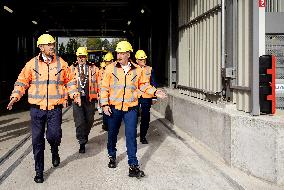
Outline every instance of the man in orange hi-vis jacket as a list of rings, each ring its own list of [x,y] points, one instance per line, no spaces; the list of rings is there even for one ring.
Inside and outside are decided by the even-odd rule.
[[[148,144],[146,137],[149,126],[150,118],[150,109],[153,101],[154,104],[156,102],[156,98],[148,95],[149,94],[143,93],[142,92],[139,96],[139,98],[138,103],[139,101],[138,107],[141,108],[141,112],[140,129],[140,142],[143,144]],[[146,76],[150,82],[151,85],[155,87],[157,87],[157,85],[154,79],[154,75],[152,67],[151,67],[145,64],[148,62],[146,61],[147,57],[146,53],[142,50],[138,50],[135,55],[136,61],[139,66],[144,70]]]
[[[88,137],[91,129],[93,125],[94,121],[95,108],[96,108],[95,104],[97,101],[98,95],[98,91],[99,69],[94,65],[93,65],[87,61],[88,52],[86,47],[79,47],[76,52],[77,62],[70,67],[71,71],[76,77],[78,82],[77,83],[81,98],[81,106],[76,105],[78,104],[73,103],[73,116],[75,124],[76,130],[76,137],[78,141],[80,146],[79,153],[85,153],[85,146],[88,141]]]
[[[117,55],[117,61],[107,66],[104,73],[100,88],[100,100],[104,113],[109,116],[108,121],[108,141],[107,146],[109,158],[108,168],[116,168],[116,150],[117,137],[122,120],[123,118],[125,125],[125,131],[129,170],[129,177],[135,177],[140,178],[145,176],[144,172],[140,170],[136,155],[137,151],[137,143],[136,139],[137,125],[138,99],[138,90],[146,93],[152,96],[156,96],[159,98],[165,98],[166,94],[163,92],[150,85],[149,78],[145,76],[145,72],[137,65],[130,61],[130,54],[133,50],[131,44],[126,41],[120,41],[117,45],[116,49]]]
[[[81,105],[80,95],[78,91],[75,77],[71,74],[66,62],[55,54],[55,40],[50,34],[42,34],[37,41],[37,45],[40,50],[40,54],[29,61],[22,70],[14,86],[14,89],[10,97],[10,101],[7,107],[7,109],[11,110],[14,103],[20,100],[24,93],[25,95],[25,90],[28,89],[28,101],[31,106],[30,112],[31,118],[33,152],[35,161],[35,168],[36,174],[33,180],[37,183],[42,183],[44,180],[43,176],[44,166],[44,160],[45,140],[44,136],[45,130],[45,123],[47,123],[46,138],[51,147],[52,161],[53,166],[56,167],[60,164],[60,159],[58,151],[61,142],[62,134],[61,123],[62,125],[62,110],[63,104],[66,98],[66,89],[70,97],[79,105]]]

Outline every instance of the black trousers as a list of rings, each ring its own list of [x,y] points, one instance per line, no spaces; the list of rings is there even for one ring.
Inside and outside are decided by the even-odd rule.
[[[87,100],[85,96],[82,96],[81,99],[81,106],[79,106],[73,102],[73,116],[75,124],[76,130],[76,137],[80,145],[81,144],[86,144],[88,141],[88,136],[93,125],[94,121],[95,107],[95,103],[94,101],[90,102],[91,101]]]
[[[149,130],[150,115],[150,111],[152,103],[152,98],[139,98],[139,106],[141,109],[141,113],[140,130],[140,138],[145,138],[147,134],[148,128]]]

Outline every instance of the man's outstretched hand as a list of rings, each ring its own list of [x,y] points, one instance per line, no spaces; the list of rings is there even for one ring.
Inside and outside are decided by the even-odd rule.
[[[167,94],[161,90],[157,90],[155,94],[157,98],[159,98],[163,99],[167,97]]]
[[[10,101],[8,105],[7,104],[7,109],[10,110],[12,109],[13,105],[17,100],[17,98],[13,97]]]

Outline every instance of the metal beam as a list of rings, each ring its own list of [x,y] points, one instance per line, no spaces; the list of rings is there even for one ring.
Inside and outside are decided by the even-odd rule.
[[[55,2],[47,1],[43,1],[38,3],[39,5],[52,6],[71,6],[73,5],[78,6],[82,5],[83,6],[97,6],[114,7],[118,7],[129,6],[129,2],[127,1],[116,2],[112,1],[103,1],[99,2],[93,1],[53,1]]]
[[[118,32],[122,31],[124,30],[114,29],[74,29],[76,28],[69,29],[71,28],[67,29],[58,28],[55,28],[51,29],[47,29],[51,32],[57,31],[62,32],[62,31],[65,32],[63,31],[78,32],[85,32],[96,31],[100,31],[104,30],[102,31]]]

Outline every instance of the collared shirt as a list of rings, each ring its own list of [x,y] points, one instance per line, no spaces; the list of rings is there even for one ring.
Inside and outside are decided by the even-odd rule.
[[[51,58],[46,56],[46,55],[42,53],[43,54],[41,54],[43,59],[45,63],[49,63],[53,60]]]
[[[126,75],[131,68],[131,64],[129,61],[127,65],[120,64],[124,71],[125,75]]]

